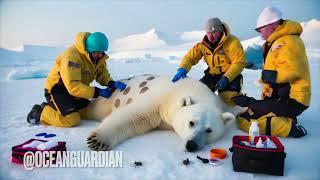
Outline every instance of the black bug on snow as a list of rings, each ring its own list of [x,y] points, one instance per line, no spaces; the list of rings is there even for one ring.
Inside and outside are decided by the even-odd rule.
[[[190,165],[190,162],[188,158],[184,160],[183,161],[182,163],[187,166]]]
[[[143,165],[142,162],[138,161],[135,161],[135,162],[131,164],[131,166],[136,168],[142,166]]]

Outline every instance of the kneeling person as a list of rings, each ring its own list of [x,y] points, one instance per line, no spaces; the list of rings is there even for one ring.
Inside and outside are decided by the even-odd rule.
[[[189,51],[182,60],[179,66],[180,67],[177,72],[172,81],[175,82],[182,78],[185,78],[187,73],[191,68],[194,64],[197,64],[203,57],[208,67],[203,73],[205,74],[200,81],[207,85],[213,92],[218,91],[221,98],[227,105],[234,106],[233,97],[241,94],[242,78],[241,73],[246,64],[243,48],[238,38],[231,34],[227,25],[218,18],[212,18],[208,20],[205,28],[206,34],[201,42],[197,44],[191,49]]]
[[[282,19],[282,13],[277,9],[273,7],[266,7],[259,16],[256,29],[266,41],[263,47],[264,51],[264,62],[261,80],[263,84],[262,95],[264,100],[258,100],[242,95],[238,96],[234,98],[237,105],[249,108],[245,113],[238,115],[237,120],[238,127],[245,131],[248,131],[251,119],[257,120],[259,124],[260,130],[263,134],[285,137],[289,136],[294,137],[301,137],[307,134],[306,130],[301,125],[297,125],[297,116],[299,115],[309,107],[311,96],[311,85],[308,60],[306,54],[304,44],[300,36],[303,30],[300,24],[294,21]]]
[[[108,39],[103,33],[97,32],[94,33],[82,32],[75,37],[75,44],[70,47],[57,57],[54,65],[49,74],[45,84],[45,97],[47,101],[39,105],[35,104],[27,117],[27,121],[32,124],[44,124],[62,127],[71,127],[79,124],[81,118],[86,118],[91,111],[85,108],[90,103],[89,99],[101,96],[107,98],[111,96],[112,92],[116,89],[124,90],[127,85],[121,82],[116,82],[111,78],[106,66],[106,61],[109,57],[103,52],[108,50]],[[90,86],[90,83],[95,79],[100,85],[109,87],[101,89],[97,87]]]

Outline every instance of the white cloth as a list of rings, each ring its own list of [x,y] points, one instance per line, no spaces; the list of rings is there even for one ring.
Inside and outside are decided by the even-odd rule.
[[[247,141],[240,141],[246,146],[251,146],[249,142]]]
[[[49,140],[49,141],[38,145],[36,148],[39,150],[48,150],[52,148],[53,147],[58,146],[58,141],[56,140]]]
[[[23,145],[22,148],[35,148],[40,144],[44,143],[44,142],[36,140],[32,141],[31,143]]]

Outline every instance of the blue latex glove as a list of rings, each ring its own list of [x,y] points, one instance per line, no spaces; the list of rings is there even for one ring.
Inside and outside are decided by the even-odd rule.
[[[226,76],[222,76],[221,78],[217,83],[215,87],[216,92],[218,90],[219,91],[223,91],[228,86],[229,82],[227,77]]]
[[[104,98],[109,98],[112,94],[108,88],[104,88],[106,89],[100,89],[99,92],[99,96],[106,97]]]
[[[179,68],[177,71],[177,72],[172,80],[172,82],[175,82],[182,78],[186,78],[187,71],[185,71],[187,70],[183,68]]]
[[[126,84],[119,81],[111,81],[108,85],[110,88],[115,89],[120,89],[118,90],[123,91],[126,87],[127,85]]]
[[[116,89],[120,89],[120,91],[123,91],[126,87],[127,85],[126,84],[119,81],[115,81],[114,86]]]

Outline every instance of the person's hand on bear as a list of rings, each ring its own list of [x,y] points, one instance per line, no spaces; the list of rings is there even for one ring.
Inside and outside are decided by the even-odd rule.
[[[172,82],[175,82],[182,78],[186,78],[187,71],[185,71],[187,70],[183,68],[179,68],[177,71],[177,72],[172,80]]]
[[[112,92],[107,88],[103,89],[99,89],[99,96],[101,96],[105,98],[109,98],[112,94]]]
[[[120,89],[118,90],[123,91],[126,87],[127,85],[126,84],[119,81],[111,81],[108,83],[108,87],[109,87],[115,90],[116,89]]]
[[[229,81],[227,77],[226,76],[222,76],[221,78],[217,83],[215,87],[215,90],[221,91],[225,90],[229,83]]]

